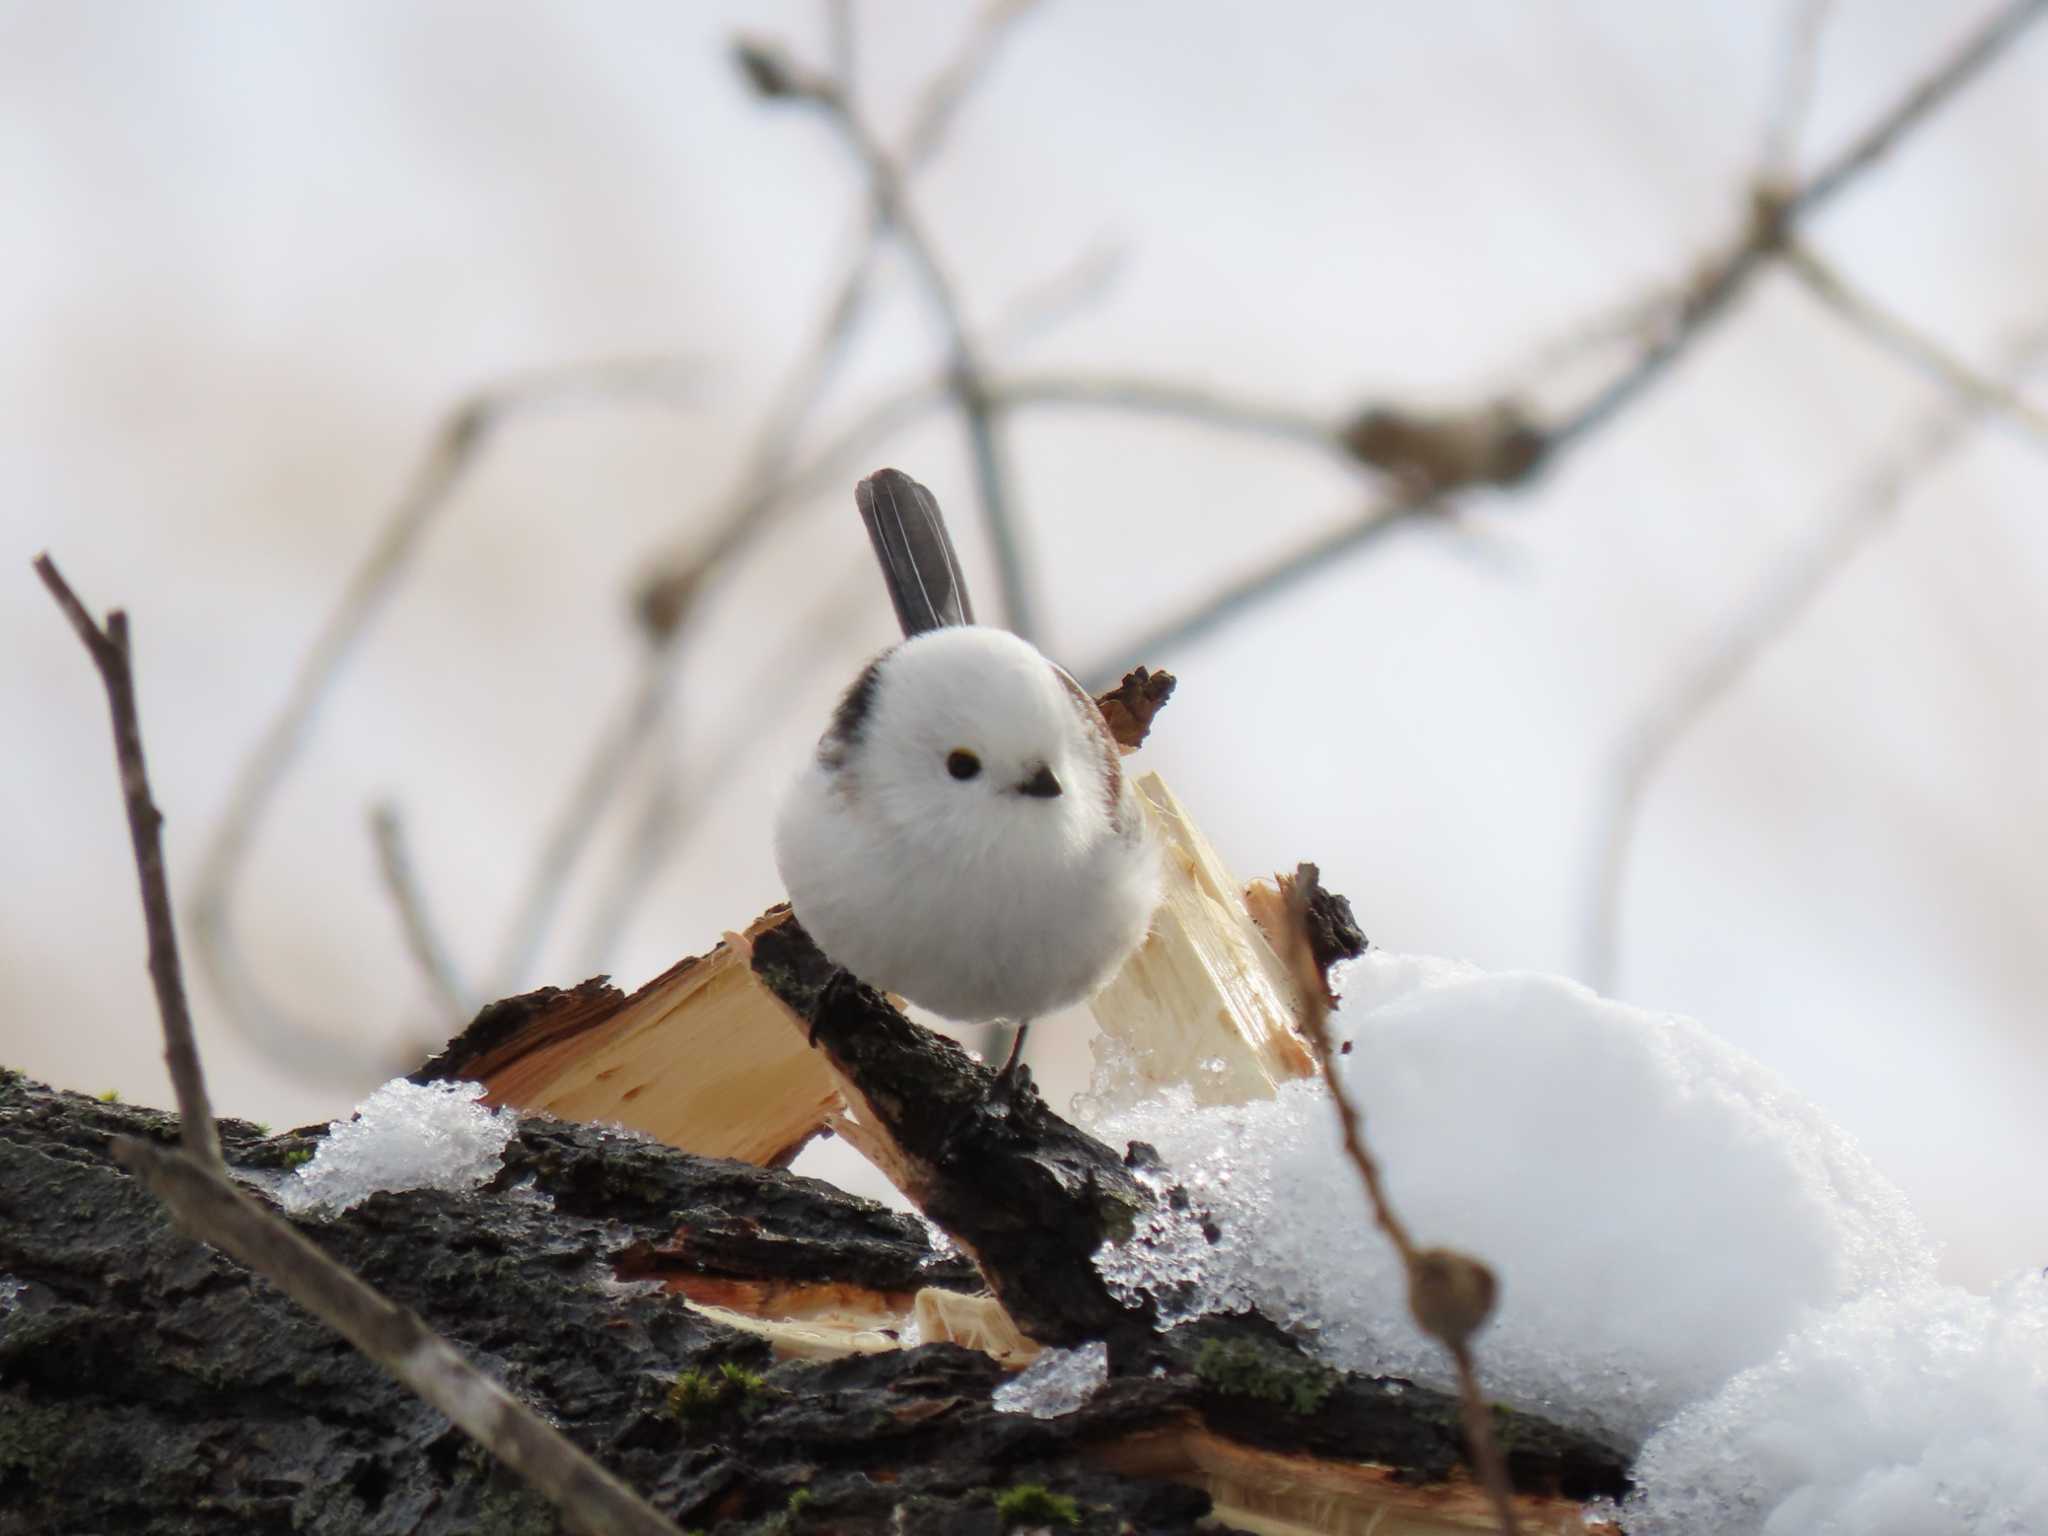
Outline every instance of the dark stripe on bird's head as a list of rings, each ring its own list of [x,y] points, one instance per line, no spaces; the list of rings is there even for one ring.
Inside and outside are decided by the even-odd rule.
[[[827,768],[838,769],[844,766],[853,748],[860,740],[878,688],[880,666],[887,653],[867,665],[846,691],[836,707],[831,721],[819,743],[818,759]]]

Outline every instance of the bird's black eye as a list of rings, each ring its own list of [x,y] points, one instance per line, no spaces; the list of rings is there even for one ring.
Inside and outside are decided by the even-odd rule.
[[[970,780],[980,773],[982,765],[977,755],[965,749],[955,749],[946,756],[946,766],[951,776],[959,780]]]

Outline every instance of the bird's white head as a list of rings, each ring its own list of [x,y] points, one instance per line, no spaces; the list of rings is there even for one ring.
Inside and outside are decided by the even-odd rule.
[[[934,836],[963,853],[1025,836],[1041,848],[1077,852],[1105,835],[1115,813],[1119,768],[1093,703],[1073,681],[1027,642],[1001,629],[956,625],[919,634],[878,659],[849,692],[820,749],[823,759],[870,811],[915,837]]]

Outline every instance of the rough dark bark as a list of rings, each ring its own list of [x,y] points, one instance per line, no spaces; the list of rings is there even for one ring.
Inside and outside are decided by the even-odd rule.
[[[754,971],[799,1018],[909,1165],[899,1182],[926,1215],[975,1256],[992,1290],[1028,1335],[1048,1344],[1073,1345],[1135,1328],[1150,1331],[1155,1320],[1150,1306],[1131,1308],[1113,1297],[1091,1258],[1106,1240],[1122,1240],[1152,1199],[1117,1153],[1052,1113],[1022,1067],[1004,1085],[951,1041],[915,1024],[824,956],[793,916],[754,940]]]
[[[472,1196],[423,1191],[375,1196],[342,1218],[302,1223],[313,1238],[429,1321],[685,1526],[732,1531],[989,1533],[1002,1529],[996,1494],[1035,1483],[1076,1499],[1081,1530],[1187,1534],[1205,1526],[1206,1494],[1101,1469],[1131,1437],[1201,1423],[1251,1445],[1385,1463],[1418,1482],[1445,1478],[1458,1456],[1455,1404],[1439,1394],[1325,1372],[1262,1323],[1220,1320],[1118,1348],[1111,1383],[1081,1411],[1048,1422],[993,1411],[1001,1370],[980,1354],[943,1344],[825,1363],[774,1360],[763,1341],[705,1318],[670,1291],[618,1284],[618,1276],[816,1279],[897,1291],[973,1283],[964,1263],[934,1254],[919,1223],[787,1172],[700,1158],[591,1127],[526,1121],[492,1184]],[[11,1075],[0,1083],[0,1533],[554,1532],[554,1514],[448,1425],[266,1284],[181,1234],[106,1150],[115,1134],[172,1139],[172,1117],[52,1091]],[[1518,1482],[1573,1492],[1618,1490],[1622,1464],[1613,1454],[1534,1424],[1516,1438]],[[221,1122],[229,1165],[243,1178],[279,1177],[318,1137]],[[761,1378],[687,1414],[670,1407],[677,1375],[732,1364]]]

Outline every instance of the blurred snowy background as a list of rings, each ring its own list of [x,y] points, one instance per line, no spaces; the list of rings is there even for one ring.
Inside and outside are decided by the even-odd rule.
[[[855,475],[895,462],[939,492],[992,618],[1000,587],[958,418],[933,409],[868,438],[702,586],[658,723],[621,785],[530,958],[506,935],[595,744],[637,695],[648,649],[633,598],[664,560],[702,549],[858,244],[867,200],[861,169],[821,113],[758,98],[729,52],[740,28],[825,69],[849,54],[815,5],[34,3],[0,3],[0,320],[0,797],[0,1061],[65,1086],[168,1101],[98,682],[26,564],[47,546],[88,601],[133,612],[145,724],[177,889],[189,896],[245,761],[451,408],[479,387],[601,359],[673,358],[654,379],[498,418],[327,697],[232,889],[242,960],[296,1025],[242,1030],[193,956],[202,1043],[222,1109],[281,1125],[339,1115],[434,1035],[439,1016],[380,879],[369,808],[396,806],[423,894],[465,984],[488,994],[608,970],[630,987],[778,899],[767,836],[772,800],[858,662],[892,633],[849,495]],[[1183,683],[1147,753],[1243,876],[1317,859],[1377,945],[1585,977],[1637,1005],[1691,1014],[1816,1100],[1917,1204],[1953,1278],[1982,1285],[2048,1253],[2048,1036],[2048,694],[2035,679],[2048,630],[2048,456],[2023,422],[1994,412],[1928,466],[1855,548],[1809,561],[1956,397],[1772,269],[1647,393],[1521,490],[1460,496],[1456,516],[1400,526],[1203,636],[1137,654],[1129,644],[1252,567],[1358,516],[1386,491],[1339,457],[1282,437],[1099,410],[1020,409],[1003,427],[1040,643],[1075,669],[1146,662]],[[1077,5],[1022,14],[997,44],[912,197],[999,372],[1157,378],[1339,422],[1367,402],[1456,408],[1532,382],[1547,412],[1622,365],[1597,353],[1560,370],[1547,349],[1659,287],[1739,232],[1806,8],[1785,4]],[[1803,229],[1854,284],[1986,371],[2048,319],[2048,36],[2024,37]],[[1983,9],[1844,0],[1826,18],[1793,168],[1822,164],[1951,49]],[[941,364],[946,347],[912,267],[893,251],[798,458]],[[855,13],[857,103],[892,144],[975,26],[969,6],[887,3]],[[1606,934],[1596,893],[1631,746],[1687,698],[1692,678],[1810,567],[1819,592],[1685,728],[1647,779]],[[683,827],[622,926],[604,915],[652,808]],[[1054,1081],[1086,1067],[1078,1029],[1037,1039]]]

